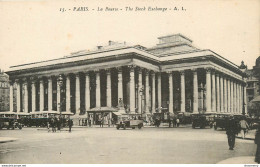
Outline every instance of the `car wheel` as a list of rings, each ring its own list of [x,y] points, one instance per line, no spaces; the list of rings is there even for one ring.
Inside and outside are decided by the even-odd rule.
[[[119,130],[120,126],[118,124],[116,128],[118,129],[116,130]]]
[[[126,126],[124,124],[123,127],[124,131],[126,128]]]
[[[143,125],[141,123],[140,125],[139,123],[138,128],[141,129]]]

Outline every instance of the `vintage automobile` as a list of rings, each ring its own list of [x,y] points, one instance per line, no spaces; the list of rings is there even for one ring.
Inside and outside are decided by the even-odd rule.
[[[219,128],[223,129],[221,130],[225,129],[228,118],[229,120],[230,115],[229,114],[225,114],[224,113],[220,114],[216,114],[214,118],[214,129],[217,130]]]
[[[16,113],[5,112],[1,112],[3,113],[0,113],[0,130],[4,128],[9,129],[7,130],[11,129],[14,130],[16,128],[22,129],[22,124],[17,121],[17,117]]]
[[[157,127],[159,127],[161,123],[165,123],[169,124],[169,126],[170,128],[173,123],[174,125],[174,119],[175,121],[177,117],[178,116],[173,113],[169,113],[169,112],[165,110],[166,111],[163,111],[159,113],[153,113],[152,118],[153,122],[152,126],[153,125]]]
[[[201,127],[199,128],[203,129],[207,126],[209,126],[211,128],[213,127],[214,119],[214,115],[212,114],[192,114],[192,128]]]
[[[119,115],[118,118],[118,123],[116,125],[117,130],[120,130],[118,129],[123,128],[125,130],[126,128],[130,128],[134,129],[136,128],[141,129],[143,126],[143,122],[144,122],[142,118],[141,120],[141,116],[137,115],[136,116],[130,115],[132,116],[128,115]]]

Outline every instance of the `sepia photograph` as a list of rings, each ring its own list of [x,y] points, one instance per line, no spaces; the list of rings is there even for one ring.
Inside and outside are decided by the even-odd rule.
[[[158,165],[179,166],[227,166],[258,167],[260,162],[260,6],[260,0],[200,0],[196,1],[182,0],[108,0],[14,1],[2,0],[0,4],[0,161],[1,167],[57,166],[103,165],[138,166]]]

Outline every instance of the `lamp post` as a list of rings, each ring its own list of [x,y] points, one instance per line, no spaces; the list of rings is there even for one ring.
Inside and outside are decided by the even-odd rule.
[[[59,75],[58,79],[57,82],[58,80],[58,85],[60,89],[60,91],[63,85],[63,80],[62,75]],[[60,100],[59,98],[60,103],[58,105],[60,113],[60,119],[61,117],[61,107],[62,103],[61,98],[61,90],[60,92],[60,97],[59,95]]]

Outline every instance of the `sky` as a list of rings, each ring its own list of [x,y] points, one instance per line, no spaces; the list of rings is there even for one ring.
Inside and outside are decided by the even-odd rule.
[[[138,0],[99,0],[93,1],[89,0],[73,1],[20,1],[16,2],[12,1],[0,1],[0,18],[1,22],[0,31],[0,69],[7,71],[10,66],[35,62],[62,57],[68,55],[72,52],[83,50],[92,49],[99,45],[107,45],[109,40],[116,41],[124,41],[131,44],[138,44],[148,47],[155,46],[158,42],[157,37],[172,34],[180,33],[193,40],[193,45],[201,49],[209,49],[228,59],[239,66],[242,61],[250,68],[255,65],[255,60],[259,56],[260,48],[260,0],[199,0],[195,1],[187,0]],[[149,7],[167,8],[167,11],[148,11]],[[120,11],[97,11],[98,7],[103,9],[107,8],[118,8]],[[80,7],[88,7],[89,11],[73,11],[74,8],[78,9]],[[141,8],[146,7],[145,11],[135,11],[136,7]],[[126,7],[132,7],[134,11],[126,11]],[[68,10],[61,13],[61,8]],[[178,10],[172,10],[176,7]]]

